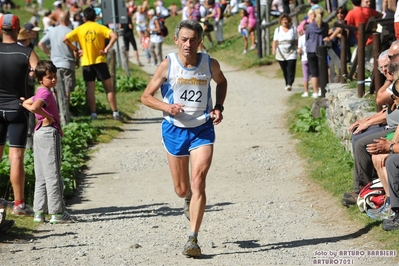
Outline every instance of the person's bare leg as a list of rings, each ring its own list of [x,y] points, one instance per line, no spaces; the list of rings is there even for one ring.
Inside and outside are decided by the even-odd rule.
[[[211,165],[213,153],[213,145],[205,145],[191,151],[190,155],[191,163],[191,186],[192,196],[190,204],[190,228],[191,232],[198,232],[200,228],[205,210],[206,204],[206,177],[208,172]]]
[[[23,148],[16,148],[10,147],[9,149],[10,171],[10,179],[13,189],[14,195],[14,199],[15,201],[19,201],[24,200],[24,188],[25,182],[24,161],[24,153],[25,149]]]
[[[113,111],[117,111],[117,104],[115,91],[113,87],[112,80],[110,77],[109,79],[102,81],[102,82],[107,94],[107,99],[109,103],[112,110]]]
[[[313,89],[313,92],[317,94],[318,92],[319,85],[319,81],[318,77],[311,77],[311,81]]]
[[[96,107],[95,90],[95,81],[88,81],[86,82],[87,90],[86,95],[89,107],[91,113],[96,113]]]
[[[372,161],[375,168],[380,181],[385,191],[386,196],[389,197],[389,189],[388,178],[386,169],[385,164],[386,159],[388,156],[388,154],[380,154],[378,155],[372,155]]]

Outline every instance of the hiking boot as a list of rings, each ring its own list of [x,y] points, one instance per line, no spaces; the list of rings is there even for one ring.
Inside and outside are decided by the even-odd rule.
[[[188,240],[184,247],[183,253],[182,254],[187,256],[190,257],[197,257],[201,256],[201,250],[197,243],[198,242],[197,238],[193,236],[189,236]]]
[[[45,221],[45,216],[43,212],[35,212],[34,216],[34,220],[32,221],[39,223],[44,223]]]
[[[19,215],[30,216],[34,214],[34,213],[30,206],[26,204],[25,205],[24,209],[19,206],[14,206],[13,209],[12,214],[15,215],[21,216]]]
[[[184,205],[183,210],[184,208],[184,214],[189,221],[190,221],[190,213],[189,209],[191,200],[191,194],[190,197],[184,199]]]
[[[53,214],[51,217],[50,223],[53,224],[71,223],[72,223],[76,222],[74,218],[66,211],[62,212],[64,213],[58,214]]]
[[[355,192],[351,192],[349,193],[344,193],[344,196],[342,200],[341,199],[341,204],[344,206],[349,206],[358,204],[357,203],[358,195],[359,194]]]
[[[388,198],[384,205],[377,209],[370,209],[366,211],[367,214],[370,218],[378,220],[382,220],[388,217],[390,213],[390,202],[389,198]]]
[[[4,220],[0,225],[0,234],[6,234],[9,229],[15,224],[15,221],[13,220]]]
[[[399,229],[399,213],[397,212],[396,211],[393,215],[383,220],[382,229],[386,231],[389,231]]]

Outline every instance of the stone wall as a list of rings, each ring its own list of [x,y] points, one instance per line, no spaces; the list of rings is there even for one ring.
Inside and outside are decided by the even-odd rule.
[[[331,83],[326,86],[326,99],[328,107],[326,110],[327,122],[330,127],[338,138],[341,139],[343,146],[350,152],[352,152],[351,138],[351,134],[348,130],[349,126],[357,120],[364,118],[376,113],[368,110],[372,110],[368,102],[361,98],[357,98],[357,89],[350,89],[347,84]]]

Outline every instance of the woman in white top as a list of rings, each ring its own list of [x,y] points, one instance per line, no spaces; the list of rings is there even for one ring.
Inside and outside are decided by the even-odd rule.
[[[291,24],[292,20],[289,15],[284,13],[279,18],[279,22],[281,25],[275,29],[272,48],[272,51],[276,59],[279,63],[284,75],[286,85],[284,90],[291,91],[295,78],[297,55],[298,37],[296,28]]]

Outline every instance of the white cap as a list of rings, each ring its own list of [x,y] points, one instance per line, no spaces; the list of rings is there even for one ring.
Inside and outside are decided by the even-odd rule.
[[[62,4],[62,2],[60,1],[55,1],[53,4],[53,6],[59,6],[57,5]]]

